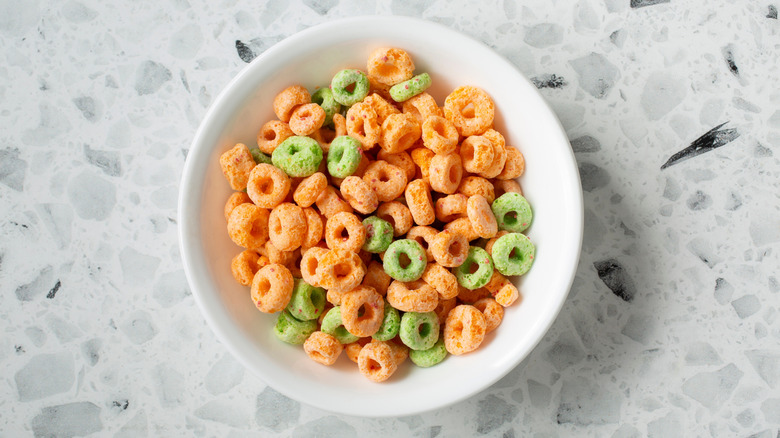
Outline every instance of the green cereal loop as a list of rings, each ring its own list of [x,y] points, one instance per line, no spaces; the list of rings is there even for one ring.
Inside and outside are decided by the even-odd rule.
[[[419,367],[430,367],[443,361],[448,353],[444,344],[443,338],[440,338],[431,348],[424,350],[409,350],[409,356],[412,362]]]
[[[312,102],[318,104],[325,112],[326,116],[323,125],[330,125],[332,122],[332,116],[341,111],[341,105],[337,102],[335,100],[331,89],[326,86],[315,91],[311,96]]]
[[[503,236],[496,240],[492,248],[492,254],[496,269],[503,275],[522,275],[528,272],[534,262],[535,252],[535,246],[526,235],[519,233],[511,233]]]
[[[383,267],[386,273],[394,279],[403,282],[410,282],[419,279],[422,275],[427,263],[427,257],[424,249],[417,241],[408,239],[400,239],[391,243],[385,253],[383,263]],[[406,267],[402,267],[401,260],[402,254],[409,258],[409,262]]]
[[[351,334],[343,325],[340,308],[341,307],[337,306],[328,311],[321,324],[321,331],[331,335],[335,338],[342,344],[347,344],[358,341],[359,337]]]
[[[439,337],[440,325],[436,313],[432,311],[423,313],[413,312],[405,312],[401,319],[399,334],[401,341],[412,350],[426,350],[434,346]]]
[[[301,279],[296,278],[295,281],[291,299],[286,309],[295,318],[302,321],[317,319],[324,309],[325,303],[325,293],[324,289],[312,286]]]
[[[346,69],[338,72],[333,78],[331,84],[331,89],[334,100],[342,105],[349,106],[361,101],[368,95],[369,89],[369,82],[367,76],[359,70],[353,69]],[[354,83],[354,88],[351,92],[346,89]]]
[[[286,310],[280,313],[274,328],[274,332],[277,337],[284,342],[296,345],[303,344],[308,337],[317,329],[317,320],[305,321],[301,321],[291,316],[289,312]]]
[[[363,225],[366,230],[366,240],[362,248],[364,250],[371,253],[380,253],[386,251],[392,242],[393,236],[393,226],[388,222],[376,216],[371,216],[366,218],[362,221]]]
[[[399,312],[386,301],[385,300],[384,311],[384,316],[382,324],[376,333],[371,337],[379,341],[387,341],[395,337],[399,331],[401,318]]]
[[[389,91],[390,95],[395,102],[403,102],[423,92],[431,86],[431,78],[428,73],[423,73],[405,81],[397,84],[391,87]]]
[[[497,222],[499,229],[514,232],[522,232],[528,228],[532,222],[533,216],[532,209],[526,198],[518,193],[509,192],[504,194],[495,200],[491,207]]]
[[[314,174],[317,170],[323,158],[323,152],[317,141],[309,137],[303,136],[291,136],[282,142],[272,153],[272,161],[273,165],[283,170],[288,176],[295,177],[306,177]]]
[[[357,170],[362,158],[362,146],[359,141],[347,135],[336,137],[332,142],[327,157],[327,168],[329,173],[333,176],[339,178],[345,178],[351,175]]]
[[[494,267],[490,255],[483,249],[479,247],[470,246],[467,257],[463,264],[453,269],[459,284],[464,287],[471,290],[477,289],[486,285],[489,281],[493,274]],[[476,271],[472,273],[471,271],[474,264],[477,265]],[[493,249],[495,252],[495,243]]]
[[[256,164],[262,164],[260,163],[268,164],[272,164],[272,161],[270,157],[261,152],[259,148],[255,147],[250,149],[250,152]]]

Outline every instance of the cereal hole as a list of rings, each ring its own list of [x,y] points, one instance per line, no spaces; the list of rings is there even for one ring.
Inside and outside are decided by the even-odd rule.
[[[466,118],[474,118],[475,116],[475,108],[473,104],[474,103],[469,102],[468,104],[461,109],[461,114]]]
[[[338,238],[339,238],[344,241],[350,240],[349,239],[349,231],[345,228],[347,227],[340,227],[336,234]]]
[[[447,137],[444,123],[443,123],[439,120],[435,120],[432,127],[435,133],[438,135],[442,137]]]
[[[413,240],[417,241],[423,248],[423,249],[427,251],[428,249],[428,242],[421,236],[415,236],[415,237]]]
[[[354,91],[356,87],[356,82],[351,82],[353,83],[348,84],[344,89],[347,93],[352,94]]]
[[[376,67],[376,69],[380,76],[392,76],[396,75],[400,71],[398,67],[391,63],[384,63]]]
[[[305,266],[301,267],[306,270],[306,272],[311,274],[313,275],[315,274],[319,264],[317,259],[315,258],[317,257],[309,257],[311,258],[307,258]]]
[[[469,274],[473,274],[477,272],[479,269],[479,264],[471,262],[470,261],[468,268],[468,272]]]
[[[469,143],[465,141],[461,149],[461,154],[464,162],[465,161],[470,161],[474,159],[474,150],[473,146]]]
[[[398,260],[399,260],[399,264],[402,269],[406,269],[411,263],[411,259],[409,257],[406,253],[401,253]]]
[[[272,179],[264,179],[259,185],[259,190],[262,194],[269,195],[273,193],[274,191],[274,183]]]
[[[358,310],[358,318],[359,318],[363,317],[366,313],[366,305],[365,303],[361,305]]]
[[[259,237],[263,235],[264,228],[262,223],[259,221],[255,221],[252,226],[251,230],[250,231],[250,235],[254,237]],[[255,268],[258,265],[254,264]]]
[[[334,266],[334,275],[335,275],[337,279],[342,279],[348,276],[352,271],[352,269],[350,265],[346,263],[339,263]]]
[[[455,183],[458,181],[458,172],[456,167],[455,166],[451,166],[449,170],[448,177],[450,181],[450,182]]]
[[[319,351],[314,350],[310,352],[311,357],[316,360],[318,361],[322,361],[326,360],[325,356],[320,353]]]
[[[367,368],[369,372],[379,372],[382,368],[381,364],[374,360],[369,358],[367,361]]]
[[[411,144],[416,141],[416,136],[412,133],[407,133],[400,137],[397,143],[400,147],[400,148],[404,149],[408,148],[406,146]]]
[[[513,247],[508,256],[509,259],[515,261],[522,262],[523,258],[521,251],[517,248],[519,247]]]
[[[322,306],[324,306],[325,298],[325,296],[320,289],[315,289],[311,294],[310,296],[310,300],[313,306],[318,309]]]
[[[455,242],[452,242],[448,249],[448,253],[455,255],[460,254],[463,248],[461,242],[457,240],[453,241]]]
[[[263,135],[264,139],[268,141],[272,141],[276,139],[277,138],[277,134],[275,130],[266,130]]]
[[[384,183],[390,181],[390,177],[386,171],[385,169],[381,170],[378,176],[378,179],[379,181]]]
[[[503,220],[506,224],[511,225],[513,225],[517,223],[517,212],[513,211],[506,213]]]
[[[430,335],[431,331],[431,324],[429,323],[424,323],[419,326],[418,327],[418,333],[420,337],[424,338]]]
[[[258,293],[261,297],[267,294],[270,290],[271,286],[270,281],[266,278],[260,278],[257,284],[257,289]]]

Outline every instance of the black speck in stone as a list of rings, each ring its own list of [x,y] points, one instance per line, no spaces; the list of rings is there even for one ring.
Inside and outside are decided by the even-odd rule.
[[[701,191],[697,191],[689,197],[686,202],[688,208],[694,211],[698,211],[703,210],[709,207],[712,203],[712,197]]]
[[[184,70],[181,70],[180,73],[180,79],[187,92],[189,93],[191,92],[190,89],[189,84],[187,79],[186,74]]]
[[[123,400],[117,400],[112,402],[113,407],[118,407],[122,409],[122,410],[126,410],[128,408],[129,404],[129,400],[125,399]]]
[[[768,13],[766,16],[766,18],[774,19],[778,20],[778,12],[777,8],[773,5],[769,5],[768,8]],[[778,431],[778,438],[780,438],[780,431]]]
[[[429,438],[434,438],[440,435],[442,427],[443,426],[432,426],[430,429],[430,433]]]
[[[531,78],[532,83],[539,89],[546,88],[562,88],[568,84],[564,78],[555,74],[543,74],[538,76]]]
[[[235,45],[237,51],[239,56],[244,62],[249,63],[256,57],[256,54],[245,44],[241,40],[236,40]]]
[[[638,8],[655,5],[664,3],[668,3],[671,1],[669,0],[631,0],[630,3],[630,7],[633,8]]]
[[[692,142],[689,146],[673,155],[661,166],[661,170],[665,169],[670,166],[726,145],[740,136],[736,128],[719,129],[729,122],[725,122],[715,127]]]
[[[626,302],[631,302],[636,294],[636,289],[632,279],[616,259],[609,259],[600,261],[594,263],[594,266],[597,271],[599,277],[614,294]]]
[[[732,45],[728,45],[722,49],[722,53],[730,71],[736,76],[739,76],[739,69],[735,62],[732,47]]]
[[[21,224],[17,222],[13,221],[10,222],[10,223],[15,226],[21,227],[28,230],[29,226],[25,224]]]
[[[46,298],[49,299],[53,299],[60,288],[61,286],[61,281],[58,279],[56,283],[48,293],[47,292]]]
[[[15,345],[15,352],[18,354],[22,354],[26,352],[26,351],[22,345]]]
[[[168,218],[169,222],[174,223],[172,224],[177,224],[177,223],[176,219],[169,217]]]

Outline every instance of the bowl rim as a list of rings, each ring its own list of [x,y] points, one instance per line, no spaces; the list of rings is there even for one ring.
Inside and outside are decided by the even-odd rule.
[[[387,417],[417,414],[443,408],[464,400],[491,386],[519,365],[537,346],[557,318],[565,302],[575,277],[580,256],[584,229],[584,208],[583,195],[576,158],[563,127],[548,103],[534,86],[515,66],[486,44],[456,30],[434,22],[412,17],[367,15],[338,19],[310,27],[293,34],[273,45],[255,58],[224,86],[203,117],[189,149],[180,182],[178,209],[179,231],[179,247],[185,273],[195,301],[208,325],[232,356],[262,381],[287,397],[320,409],[341,414],[369,417]],[[230,105],[230,91],[247,80],[261,64],[273,58],[284,58],[284,48],[290,44],[303,43],[314,34],[326,31],[342,32],[355,23],[365,27],[369,22],[371,29],[384,29],[388,27],[425,27],[428,31],[440,34],[453,44],[483,51],[504,69],[514,71],[517,80],[522,81],[536,93],[540,104],[539,111],[544,111],[557,126],[555,132],[556,142],[563,141],[567,145],[566,154],[569,177],[564,186],[573,188],[572,211],[577,213],[573,229],[567,231],[576,233],[575,244],[567,254],[570,259],[561,261],[572,268],[565,282],[566,290],[546,319],[541,322],[541,331],[525,353],[510,362],[499,372],[482,380],[457,396],[443,400],[421,409],[396,409],[392,411],[372,409],[368,406],[357,411],[347,411],[338,407],[305,399],[272,379],[252,363],[236,344],[240,331],[231,320],[227,312],[220,312],[220,302],[217,296],[201,288],[209,282],[202,245],[199,238],[200,234],[199,218],[186,212],[195,211],[202,193],[195,190],[185,190],[200,176],[196,164],[207,159],[210,152],[203,139],[210,125],[224,113],[223,108]],[[343,37],[345,41],[355,39]]]

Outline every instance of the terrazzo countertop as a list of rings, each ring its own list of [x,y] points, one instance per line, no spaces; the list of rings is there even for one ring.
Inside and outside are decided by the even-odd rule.
[[[780,109],[780,24],[775,0],[533,0],[471,1],[275,0],[258,2],[177,0],[127,2],[0,0],[0,322],[0,436],[293,436],[298,437],[435,436],[780,437]],[[561,119],[578,159],[585,197],[585,238],[576,280],[562,312],[545,338],[521,365],[486,391],[448,408],[409,417],[377,420],[335,415],[287,399],[244,370],[217,341],[195,305],[182,270],[177,237],[177,198],[181,171],[196,127],[219,91],[257,54],[296,31],[340,17],[367,14],[414,15],[447,25],[491,45],[534,81]]]

